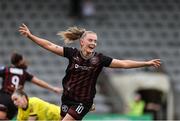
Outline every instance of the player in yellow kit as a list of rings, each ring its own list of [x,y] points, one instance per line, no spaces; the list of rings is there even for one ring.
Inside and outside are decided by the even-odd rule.
[[[52,104],[49,103],[43,100],[36,97],[29,98],[25,92],[21,89],[17,89],[12,95],[12,99],[14,103],[18,108],[17,120],[20,121],[29,120],[33,121],[40,120],[55,120],[59,121],[61,119],[60,114],[60,107],[56,105]]]

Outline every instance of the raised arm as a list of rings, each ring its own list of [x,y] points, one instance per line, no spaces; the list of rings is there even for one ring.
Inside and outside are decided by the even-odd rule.
[[[19,28],[19,30],[20,34],[28,38],[40,46],[58,55],[63,56],[63,47],[55,44],[45,39],[40,38],[32,34],[28,28],[25,24],[22,24]]]
[[[155,59],[148,61],[139,61],[127,60],[123,60],[113,59],[109,67],[114,68],[126,68],[124,69],[132,68],[136,68],[145,67],[152,66],[157,68],[160,67],[161,64],[160,59]]]
[[[50,90],[56,93],[61,94],[63,90],[62,88],[55,87],[49,84],[44,81],[37,78],[38,77],[33,77],[32,79],[32,83],[33,83],[39,86]]]

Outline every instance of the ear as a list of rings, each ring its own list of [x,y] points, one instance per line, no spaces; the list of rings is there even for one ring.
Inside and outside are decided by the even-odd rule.
[[[82,39],[80,39],[80,45],[82,46],[84,44],[84,40]]]
[[[23,102],[26,102],[27,104],[27,100],[25,96],[23,94],[22,99],[23,97]]]

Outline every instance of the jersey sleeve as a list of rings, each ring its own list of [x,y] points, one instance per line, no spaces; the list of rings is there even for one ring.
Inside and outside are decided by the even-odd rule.
[[[64,48],[64,57],[69,58],[67,59],[71,59],[73,55],[73,53],[77,50],[75,48],[65,47]]]
[[[108,67],[111,63],[113,59],[110,57],[103,55],[102,56],[102,65],[106,67]]]
[[[27,81],[31,81],[33,77],[33,75],[25,71],[26,82]]]
[[[0,66],[0,77],[3,77],[5,72],[5,67],[4,66]]]

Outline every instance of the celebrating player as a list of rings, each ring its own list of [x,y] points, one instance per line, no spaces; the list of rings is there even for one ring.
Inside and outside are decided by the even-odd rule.
[[[62,81],[64,91],[62,97],[61,114],[63,121],[72,120],[80,120],[87,114],[93,103],[93,100],[95,96],[96,91],[95,87],[98,76],[101,71],[102,71],[103,67],[118,68],[123,68],[127,69],[130,68],[149,67],[147,66],[160,67],[160,59],[155,59],[148,61],[142,61],[124,60],[114,59],[110,57],[106,56],[101,53],[95,52],[95,49],[97,45],[97,34],[91,31],[87,31],[83,28],[71,27],[68,30],[57,33],[64,39],[65,43],[73,42],[78,39],[80,46],[80,48],[63,47],[55,44],[45,39],[40,38],[32,34],[26,25],[22,24],[19,29],[20,34],[28,38],[40,46],[60,56],[66,57],[69,61],[69,64],[66,70],[66,74]]]

